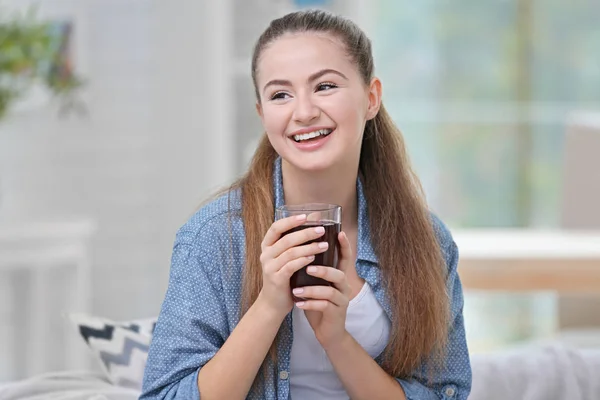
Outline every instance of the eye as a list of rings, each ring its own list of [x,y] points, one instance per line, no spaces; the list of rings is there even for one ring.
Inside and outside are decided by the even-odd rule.
[[[323,82],[318,85],[317,88],[318,91],[327,90],[333,89],[338,87],[335,83],[329,82]]]
[[[270,100],[274,100],[285,99],[288,94],[284,92],[275,92],[270,98]]]

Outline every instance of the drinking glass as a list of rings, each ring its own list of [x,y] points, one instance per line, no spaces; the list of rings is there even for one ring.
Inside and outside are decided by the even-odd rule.
[[[340,205],[317,203],[306,203],[308,204],[290,205],[285,205],[277,208],[275,214],[276,220],[293,216],[306,214],[307,218],[305,223],[286,232],[282,236],[299,230],[321,226],[325,229],[325,233],[321,237],[303,244],[308,244],[314,242],[328,242],[329,246],[325,252],[315,255],[315,259],[311,263],[294,273],[291,278],[290,285],[292,290],[298,287],[319,285],[330,286],[331,283],[320,278],[309,275],[306,271],[308,265],[317,265],[338,268],[339,251],[338,236],[341,230],[341,219],[342,209]],[[302,299],[292,295],[294,301],[301,301]]]

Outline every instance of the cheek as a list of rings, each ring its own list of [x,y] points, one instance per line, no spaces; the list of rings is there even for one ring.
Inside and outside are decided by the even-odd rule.
[[[263,115],[263,124],[268,133],[282,133],[281,131],[285,129],[286,122],[285,111],[282,107],[277,107],[269,106],[264,108]]]
[[[285,134],[287,130],[287,120],[282,110],[269,108],[269,109],[264,110],[262,124],[263,122],[263,128],[273,147],[279,152],[282,148],[285,138]]]
[[[365,117],[365,113],[364,106],[358,99],[354,99],[336,107],[335,112],[338,120],[346,126],[346,129],[358,132],[364,124]]]

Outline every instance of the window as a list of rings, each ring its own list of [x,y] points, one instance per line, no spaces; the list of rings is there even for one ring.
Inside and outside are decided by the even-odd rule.
[[[563,134],[565,121],[570,112],[600,105],[600,31],[598,27],[600,3],[590,0],[568,3],[556,0],[518,0],[489,2],[467,1],[399,2],[392,0],[379,0],[372,3],[370,28],[379,76],[384,80],[384,104],[404,132],[413,161],[422,179],[432,205],[452,226],[552,226],[558,223]]]
[[[567,2],[556,0],[453,1],[399,2],[395,0],[378,0],[370,3],[367,30],[373,41],[378,76],[384,81],[384,105],[403,131],[413,163],[423,183],[430,205],[452,227],[557,227],[560,219],[563,137],[569,113],[579,110],[600,109],[600,31],[600,2],[593,0]],[[465,312],[470,346],[476,351],[544,334],[554,329],[556,312],[554,295],[540,294],[507,295],[467,292],[465,298]]]

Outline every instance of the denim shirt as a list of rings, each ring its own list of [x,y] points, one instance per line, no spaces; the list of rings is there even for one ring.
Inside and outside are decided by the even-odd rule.
[[[224,195],[201,208],[178,230],[174,244],[168,289],[160,312],[150,348],[144,378],[141,399],[200,399],[197,381],[199,370],[215,355],[239,322],[242,271],[245,259],[245,241],[241,210],[241,197],[238,189]],[[451,302],[451,323],[445,367],[432,383],[428,383],[425,368],[414,371],[411,379],[397,379],[409,400],[448,399],[465,400],[469,395],[472,377],[462,315],[463,303],[462,287],[457,272],[458,251],[450,233],[443,223],[432,214],[435,230],[446,260],[448,269],[447,286]],[[359,178],[357,182],[358,218],[359,222],[356,267],[359,276],[367,282],[390,319],[392,310],[386,299],[376,256],[371,243],[367,214],[367,205]],[[279,334],[279,360],[269,366],[268,375],[274,378],[265,381],[260,393],[251,392],[247,399],[290,399],[290,355],[293,338],[291,312],[283,321]],[[281,159],[277,159],[274,171],[275,206],[283,205],[284,197],[281,170]]]

